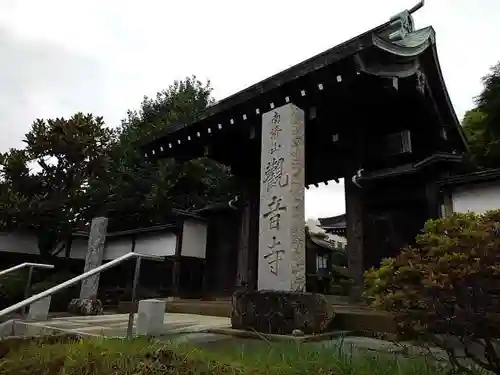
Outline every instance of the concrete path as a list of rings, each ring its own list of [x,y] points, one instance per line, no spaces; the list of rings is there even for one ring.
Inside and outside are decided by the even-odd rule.
[[[94,336],[117,337],[125,337],[128,323],[128,314],[115,314],[111,315],[91,316],[79,316],[55,318],[47,321],[33,322],[26,323],[35,329],[38,327],[43,330],[49,329]],[[178,334],[192,332],[203,332],[212,328],[223,328],[230,327],[230,319],[228,318],[189,314],[166,313],[164,319],[164,331],[162,335]],[[135,314],[134,327],[137,314]]]

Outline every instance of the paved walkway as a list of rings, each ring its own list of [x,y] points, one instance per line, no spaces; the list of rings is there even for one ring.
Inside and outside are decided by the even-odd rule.
[[[30,322],[29,325],[52,329],[61,330],[88,335],[104,336],[109,337],[125,337],[128,323],[128,314],[115,314],[111,315],[91,316],[79,316],[55,318],[48,321],[38,322]],[[202,332],[212,328],[223,328],[230,327],[230,319],[228,318],[189,314],[171,313],[166,313],[164,319],[164,332],[161,334],[177,334],[191,332]],[[137,314],[134,314],[134,328]]]

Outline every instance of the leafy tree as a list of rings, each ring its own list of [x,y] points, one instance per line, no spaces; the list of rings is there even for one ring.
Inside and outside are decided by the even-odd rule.
[[[128,112],[120,127],[114,131],[105,127],[102,118],[79,113],[68,119],[36,120],[24,140],[26,147],[20,150],[12,150],[0,156],[1,173],[0,186],[0,230],[30,230],[36,233],[41,254],[45,256],[53,254],[57,243],[70,239],[72,232],[83,223],[88,223],[93,216],[100,214],[108,215],[120,219],[111,221],[111,225],[118,223],[120,227],[134,227],[164,222],[173,208],[190,209],[200,208],[215,201],[228,199],[234,190],[230,172],[226,167],[206,158],[179,163],[170,158],[153,164],[142,157],[137,144],[140,140],[152,137],[171,126],[180,123],[191,123],[200,117],[205,109],[213,102],[210,84],[203,84],[194,77],[176,82],[158,94],[154,100],[145,96],[139,110]]]
[[[460,357],[466,357],[485,369],[500,375],[500,328],[499,324],[500,298],[500,211],[492,211],[483,215],[457,213],[441,219],[427,221],[423,234],[417,236],[416,246],[405,249],[396,257],[384,260],[379,269],[372,269],[366,273],[367,295],[372,298],[374,306],[393,313],[404,336],[419,339],[423,344],[431,343],[445,350],[454,364],[460,369],[464,369],[465,364]]]
[[[119,130],[118,142],[111,152],[111,162],[106,179],[94,181],[91,185],[96,202],[105,202],[111,216],[118,217],[121,226],[132,227],[162,223],[172,208],[190,210],[203,207],[215,201],[228,199],[234,188],[228,168],[207,158],[201,158],[180,164],[172,159],[165,159],[152,164],[140,154],[137,143],[145,139],[150,139],[172,126],[194,122],[201,117],[204,111],[213,101],[210,83],[203,84],[194,77],[189,77],[184,80],[175,82],[166,89],[158,93],[155,98],[144,97],[139,110],[129,111]]]
[[[496,139],[500,139],[500,61],[494,66],[492,67],[489,74],[482,78],[484,88],[480,95],[476,99],[477,108],[482,111],[485,116],[483,121],[484,123],[484,128]]]
[[[466,112],[462,124],[469,140],[471,152],[469,156],[472,162],[479,167],[494,168],[500,167],[500,62],[492,68],[489,74],[482,78],[483,86],[483,90],[480,95],[476,98],[476,108]]]
[[[121,140],[125,140],[128,142],[134,142],[152,137],[165,130],[173,125],[193,123],[201,117],[208,106],[213,104],[214,100],[211,95],[212,89],[209,81],[204,84],[194,76],[188,77],[181,81],[175,81],[168,88],[157,93],[156,98],[144,97],[139,110],[128,110],[126,119],[122,120],[121,133]]]
[[[107,171],[109,146],[114,142],[114,132],[105,126],[102,118],[78,113],[68,119],[60,118],[47,120],[39,119],[34,122],[24,140],[25,148],[20,150],[13,149],[1,156],[0,161],[2,168],[2,185],[0,199],[0,228],[7,230],[30,230],[37,234],[39,251],[44,256],[51,255],[57,244],[68,239],[79,222],[88,220],[93,214],[89,209],[87,186],[89,181],[103,178]]]

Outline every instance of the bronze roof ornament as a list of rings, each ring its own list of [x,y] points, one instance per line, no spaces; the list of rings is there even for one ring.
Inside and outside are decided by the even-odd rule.
[[[414,20],[412,14],[423,7],[426,1],[422,0],[412,8],[410,10],[406,10],[397,14],[390,19],[391,25],[393,27],[398,27],[398,29],[389,35],[389,41],[399,41],[403,39],[406,35],[415,31],[415,27]]]

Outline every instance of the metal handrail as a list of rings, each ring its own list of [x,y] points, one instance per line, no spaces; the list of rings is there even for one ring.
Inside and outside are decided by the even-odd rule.
[[[135,301],[136,288],[139,277],[140,263],[142,258],[151,260],[164,261],[163,257],[151,255],[147,255],[134,252],[130,252],[109,262],[88,271],[82,274],[55,286],[47,290],[30,297],[22,301],[0,311],[0,317],[9,314],[32,304],[33,303],[38,301],[75,284],[90,277],[115,266],[131,258],[136,258],[136,265],[134,275],[132,295],[132,301]],[[127,337],[132,337],[132,329],[134,313],[132,311],[129,315],[129,321],[127,331]]]
[[[29,297],[31,284],[32,280],[33,270],[35,268],[54,269],[54,265],[49,264],[45,264],[25,262],[16,266],[0,271],[0,277],[14,271],[27,267],[29,267],[29,270],[24,292],[24,298],[26,299]],[[26,312],[23,308],[23,315]]]
[[[53,269],[54,265],[47,264],[33,263],[26,262],[1,271],[0,272],[0,276],[2,276],[9,273],[26,267],[35,268],[40,268]]]

